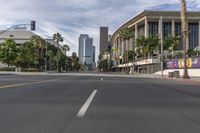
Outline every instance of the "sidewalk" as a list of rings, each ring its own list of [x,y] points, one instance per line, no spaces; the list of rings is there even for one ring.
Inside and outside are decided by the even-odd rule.
[[[181,75],[180,78],[169,78],[168,75],[164,75],[163,79],[161,75],[153,74],[152,73],[152,78],[159,79],[172,80],[182,81],[186,82],[190,81],[188,82],[194,82],[198,83],[196,82],[200,83],[200,77],[190,77],[190,79],[183,79]]]
[[[0,75],[46,75],[49,73],[45,72],[14,72],[4,71],[0,71]]]

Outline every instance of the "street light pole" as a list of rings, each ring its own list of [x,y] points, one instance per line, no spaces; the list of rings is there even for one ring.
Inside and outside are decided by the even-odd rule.
[[[182,37],[183,46],[184,52],[183,50],[184,62],[184,72],[183,77],[184,79],[188,79],[189,77],[187,67],[187,61],[186,46],[186,40],[188,36],[188,29],[187,24],[186,9],[186,1],[184,0],[180,0],[181,10],[181,19],[182,29],[182,33],[183,39]]]
[[[162,79],[164,77],[163,70],[164,69],[163,66],[163,20],[161,19],[163,19],[161,15],[160,17],[160,33],[161,47],[161,52],[160,56],[161,64],[161,71]]]
[[[45,72],[47,72],[47,39],[46,41],[46,50],[45,55],[46,53],[45,62]]]

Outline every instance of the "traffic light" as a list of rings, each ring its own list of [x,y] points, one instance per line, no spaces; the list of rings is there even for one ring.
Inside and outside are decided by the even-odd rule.
[[[36,22],[35,21],[31,21],[31,30],[33,30],[33,32],[36,28]]]

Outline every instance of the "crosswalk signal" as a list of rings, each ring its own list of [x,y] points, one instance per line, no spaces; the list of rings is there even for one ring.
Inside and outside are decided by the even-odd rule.
[[[31,21],[31,30],[34,31],[35,31],[36,27],[34,26],[36,26],[36,22],[35,21]]]

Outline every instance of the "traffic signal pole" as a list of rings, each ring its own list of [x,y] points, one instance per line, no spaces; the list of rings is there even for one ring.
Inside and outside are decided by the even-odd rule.
[[[30,25],[31,26],[31,30],[34,31],[36,28],[36,21],[31,21],[31,23],[24,24],[20,24],[14,25],[10,27],[5,30],[1,31],[0,34],[2,34],[14,28],[18,28],[17,27]]]

